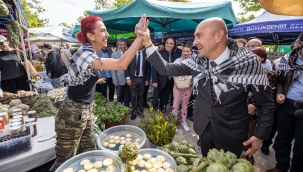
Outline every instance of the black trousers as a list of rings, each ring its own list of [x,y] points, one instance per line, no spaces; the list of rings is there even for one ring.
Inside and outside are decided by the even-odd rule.
[[[130,89],[130,87],[126,84],[124,85],[118,85],[117,89],[117,93],[118,101],[119,102],[123,103],[125,107],[126,106],[129,107],[129,104],[131,100]]]
[[[143,100],[144,98],[143,102],[144,100],[144,105],[145,105],[149,104],[147,103],[147,99],[149,87],[149,85],[147,85],[146,87],[145,85]]]
[[[18,90],[30,91],[30,89],[29,84],[25,81],[27,81],[27,75],[23,75],[23,76],[17,78],[6,80],[2,80],[1,83],[1,88],[3,92],[17,93]]]
[[[134,80],[132,80],[132,83],[130,87],[131,99],[132,107],[133,111],[136,111],[138,109],[142,114],[143,110],[144,102],[143,100],[144,98],[145,82],[143,78],[134,78]]]
[[[268,146],[268,147],[273,143],[272,139],[273,139],[276,133],[277,129],[277,124],[276,113],[275,111],[273,118],[273,124],[269,139],[268,140],[264,140],[263,142],[263,146]]]
[[[163,89],[155,88],[153,93],[153,97],[152,104],[154,109],[158,109],[158,107],[161,111],[166,110],[166,105],[167,107],[169,97],[172,89],[173,89],[174,83],[172,79],[171,80],[167,80],[165,87]],[[160,106],[159,108],[159,103],[158,99],[160,99]]]
[[[200,144],[202,155],[206,157],[209,150],[213,148],[215,148],[214,142],[213,141],[211,127],[211,122],[209,122],[205,130],[199,138],[200,140]]]
[[[277,124],[278,134],[275,141],[275,157],[277,162],[276,164],[276,168],[283,172],[287,172],[290,169],[291,172],[303,172],[303,120],[298,119],[294,116],[294,112],[299,109],[301,109],[286,101],[279,108],[276,112]],[[294,139],[294,146],[292,151],[293,155],[291,168],[290,165],[290,156],[291,152],[292,144],[291,144]]]
[[[187,111],[187,117],[193,117],[194,103],[194,101],[196,97],[197,96],[192,93],[189,101],[189,105]]]
[[[96,92],[97,91],[101,92],[102,96],[106,97],[109,101],[113,101],[114,99],[115,87],[112,81],[112,78],[106,78],[106,83],[102,84],[97,84],[96,88]],[[107,94],[107,88],[109,89],[109,93],[107,97]]]

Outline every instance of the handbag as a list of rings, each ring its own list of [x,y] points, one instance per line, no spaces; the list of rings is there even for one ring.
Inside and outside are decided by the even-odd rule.
[[[177,76],[179,77],[174,77],[174,82],[177,89],[180,90],[180,91],[189,89],[192,85],[192,77],[190,76]]]
[[[31,78],[35,78],[40,75],[38,73],[32,64],[28,59],[27,61],[29,70]],[[19,50],[17,49],[15,49],[16,53],[20,60],[21,65],[24,67],[24,68],[26,72],[26,66],[24,61],[23,63]]]

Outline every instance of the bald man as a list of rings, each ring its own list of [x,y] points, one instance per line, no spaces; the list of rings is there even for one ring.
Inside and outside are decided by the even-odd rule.
[[[248,50],[251,50],[255,48],[263,46],[262,45],[262,41],[260,39],[254,38],[255,39],[251,39],[247,42],[246,47]]]
[[[183,62],[170,64],[166,62],[156,50],[151,41],[149,35],[138,31],[144,39],[143,43],[146,48],[147,55],[147,59],[161,75],[174,76],[179,76],[192,75],[193,79],[194,91],[197,95],[194,107],[194,130],[200,137],[202,153],[205,157],[210,149],[215,148],[233,152],[239,157],[242,152],[243,145],[252,145],[252,148],[246,152],[247,156],[251,157],[255,151],[259,149],[261,143],[268,138],[271,130],[273,109],[274,105],[270,91],[267,89],[268,83],[264,71],[261,66],[261,64],[256,55],[242,47],[238,47],[236,43],[227,36],[227,29],[223,20],[219,18],[211,18],[201,22],[196,28],[194,44],[198,50],[198,55],[194,55],[188,60]],[[253,93],[256,102],[258,120],[254,135],[250,138],[247,136],[249,123],[247,105],[246,100],[249,92]]]

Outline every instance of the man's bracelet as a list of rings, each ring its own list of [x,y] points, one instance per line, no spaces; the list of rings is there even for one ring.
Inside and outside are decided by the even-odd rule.
[[[153,47],[153,43],[152,43],[147,47],[145,47],[146,49],[151,47],[152,45]]]

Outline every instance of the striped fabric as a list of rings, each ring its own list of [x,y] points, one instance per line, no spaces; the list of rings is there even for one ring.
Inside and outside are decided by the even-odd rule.
[[[240,88],[236,84],[242,84],[245,88],[249,85],[253,85],[258,92],[258,86],[264,86],[264,90],[269,85],[268,81],[262,66],[259,58],[252,52],[242,47],[238,47],[234,41],[230,37],[227,42],[227,45],[231,52],[229,59],[220,64],[213,68],[207,69],[208,58],[199,58],[196,53],[189,60],[181,62],[193,70],[201,73],[194,77],[193,83],[194,85],[194,94],[197,94],[198,81],[204,78],[206,79],[206,81],[203,86],[204,86],[208,79],[212,78],[215,90],[221,90],[217,93],[218,101],[220,101],[219,97],[222,91],[225,92]],[[228,89],[227,83],[233,84],[233,88]]]

